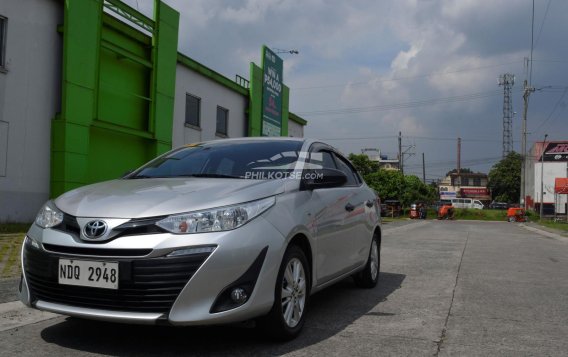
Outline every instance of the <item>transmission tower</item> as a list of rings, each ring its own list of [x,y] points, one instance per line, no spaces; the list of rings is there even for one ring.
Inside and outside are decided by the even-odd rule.
[[[499,80],[498,85],[504,87],[503,114],[503,132],[502,155],[504,159],[513,149],[512,130],[512,121],[513,113],[511,93],[512,86],[514,85],[515,75],[508,73],[499,76]]]

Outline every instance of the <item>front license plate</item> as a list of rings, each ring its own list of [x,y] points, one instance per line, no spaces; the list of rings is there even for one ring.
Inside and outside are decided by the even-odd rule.
[[[59,284],[92,287],[110,289],[118,289],[119,266],[117,262],[106,262],[79,260],[59,259],[58,280]]]

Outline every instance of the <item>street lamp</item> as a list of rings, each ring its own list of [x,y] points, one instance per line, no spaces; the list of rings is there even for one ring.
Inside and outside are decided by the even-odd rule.
[[[541,177],[540,198],[540,219],[542,222],[543,214],[543,205],[544,201],[543,196],[544,192],[543,191],[543,174],[544,156],[546,148],[546,141],[548,134],[545,134],[542,148],[541,165]]]
[[[299,54],[299,51],[295,49],[288,50],[284,49],[274,48],[273,51],[277,54]]]

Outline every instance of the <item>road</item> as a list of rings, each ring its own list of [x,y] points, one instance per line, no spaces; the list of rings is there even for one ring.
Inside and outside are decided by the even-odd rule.
[[[420,221],[402,226],[386,225],[383,241],[380,286],[372,290],[358,290],[350,280],[346,280],[313,296],[307,322],[302,336],[284,345],[267,342],[250,326],[195,328],[182,328],[130,326],[57,317],[0,332],[0,356],[56,355],[61,356],[129,355],[278,355],[301,356],[378,356],[401,355],[424,356],[482,356],[493,355],[516,356],[562,356],[568,348],[568,241],[544,236],[515,224],[500,222]]]

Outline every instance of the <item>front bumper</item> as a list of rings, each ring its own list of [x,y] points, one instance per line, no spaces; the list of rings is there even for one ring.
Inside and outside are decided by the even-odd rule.
[[[273,305],[276,277],[285,247],[285,238],[261,216],[233,231],[185,235],[175,235],[167,233],[121,237],[102,244],[84,243],[77,236],[51,229],[42,229],[34,225],[28,233],[28,237],[38,243],[39,248],[25,243],[22,255],[22,264],[24,271],[20,295],[22,302],[37,309],[86,318],[118,322],[150,324],[157,323],[167,323],[175,325],[202,325],[227,323],[247,320],[267,313]],[[119,290],[60,285],[57,280],[58,258],[119,262]],[[266,247],[266,254],[253,290],[246,303],[230,310],[212,313],[212,307],[221,292],[241,277]],[[203,246],[215,246],[214,252],[167,257],[172,251]],[[126,248],[130,254],[147,253],[143,256],[123,256]]]

